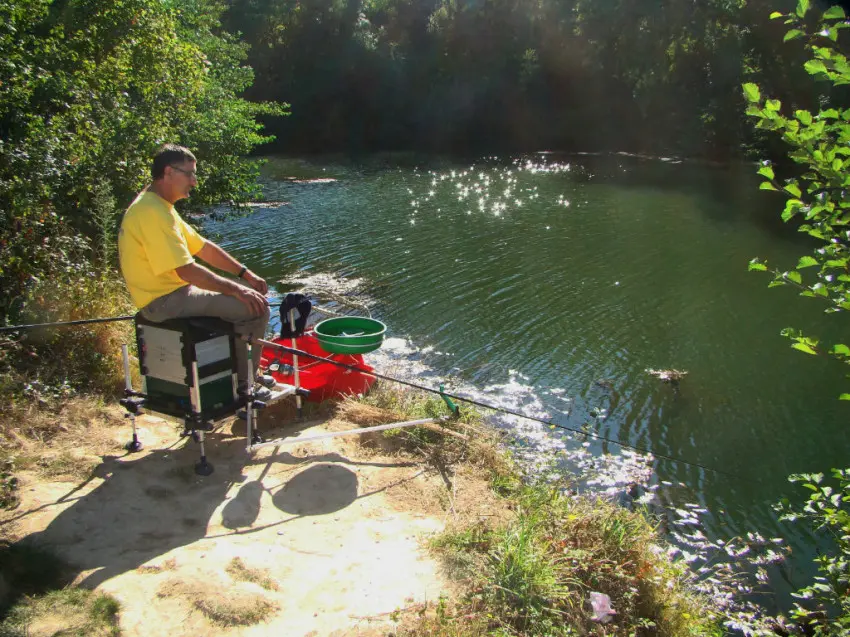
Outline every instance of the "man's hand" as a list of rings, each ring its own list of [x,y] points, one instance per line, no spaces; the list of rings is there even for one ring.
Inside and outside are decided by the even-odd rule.
[[[267,294],[268,290],[268,285],[264,279],[255,275],[251,270],[247,270],[243,276],[243,280],[251,286],[256,291],[263,295]]]
[[[239,290],[234,296],[247,305],[252,315],[257,316],[263,314],[268,306],[268,302],[266,298],[256,290],[238,286]],[[265,285],[265,281],[259,278],[259,281]]]
[[[193,262],[175,269],[176,274],[183,280],[199,288],[233,296],[248,306],[251,315],[258,316],[265,312],[269,302],[258,290],[247,287],[241,283],[229,278],[220,277],[203,266]],[[268,289],[264,280],[254,277],[263,288]]]
[[[242,264],[223,249],[211,241],[205,240],[203,247],[198,251],[197,256],[210,265],[220,270],[222,270],[236,276],[243,268]],[[251,288],[264,295],[268,292],[268,287],[266,281],[256,275],[251,270],[246,270],[241,277]]]

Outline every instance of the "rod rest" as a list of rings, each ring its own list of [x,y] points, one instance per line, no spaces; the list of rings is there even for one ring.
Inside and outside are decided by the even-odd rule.
[[[146,398],[138,396],[133,396],[131,397],[127,397],[119,400],[119,404],[129,412],[135,415],[139,415],[143,406]]]

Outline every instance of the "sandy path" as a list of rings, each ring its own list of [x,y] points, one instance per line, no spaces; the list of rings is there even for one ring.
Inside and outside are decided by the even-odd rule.
[[[209,478],[193,474],[198,445],[178,438],[176,424],[146,415],[139,422],[144,452],[103,458],[93,477],[82,485],[37,480],[34,474],[23,474],[22,505],[0,521],[0,530],[17,537],[30,536],[51,546],[79,569],[78,584],[111,592],[122,603],[121,626],[126,635],[310,635],[389,634],[393,611],[436,599],[449,588],[423,546],[423,540],[443,528],[445,516],[432,507],[416,507],[417,498],[432,488],[435,478],[422,465],[402,458],[372,455],[346,439],[327,440],[246,455],[241,427],[229,423],[208,437],[208,455],[216,470]],[[206,606],[235,601],[265,605],[273,610],[265,620],[253,625],[226,628],[210,619]],[[266,569],[273,590],[234,578],[227,570],[236,557],[249,569]],[[127,430],[111,430],[115,443],[127,441]],[[294,427],[264,434],[293,434]],[[330,425],[312,423],[310,434]]]

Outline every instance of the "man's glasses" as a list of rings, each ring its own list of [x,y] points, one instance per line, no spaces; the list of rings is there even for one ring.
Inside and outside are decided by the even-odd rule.
[[[186,175],[190,178],[197,178],[197,174],[196,171],[188,171],[183,169],[176,166],[171,165],[170,167]]]

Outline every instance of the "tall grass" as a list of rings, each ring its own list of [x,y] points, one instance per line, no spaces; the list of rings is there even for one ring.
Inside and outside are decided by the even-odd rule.
[[[33,329],[0,335],[0,501],[0,507],[16,505],[14,470],[20,459],[15,457],[22,438],[47,441],[60,431],[61,421],[82,422],[92,416],[90,406],[113,398],[122,386],[123,369],[120,352],[122,343],[133,344],[132,322],[126,321],[91,325]],[[83,319],[131,315],[134,310],[119,274],[110,268],[96,269],[83,255],[77,265],[61,267],[51,280],[32,281],[20,318],[26,324],[70,321]]]
[[[40,393],[44,387],[48,391],[82,391],[106,394],[113,392],[120,382],[121,371],[120,344],[132,342],[132,326],[130,321],[87,325],[33,329],[22,333],[13,349],[14,370],[4,369],[3,372],[14,371],[13,380],[24,381],[28,384],[39,383],[35,390]],[[39,281],[33,286],[22,316],[27,323],[62,322],[133,314],[134,310],[123,282],[117,273],[111,270],[99,272],[88,266],[70,270],[49,281]]]
[[[482,527],[449,530],[434,540],[433,546],[467,582],[470,592],[452,613],[427,619],[409,633],[415,635],[476,635],[480,634],[568,636],[583,635],[684,637],[689,636],[720,637],[720,617],[709,600],[695,593],[687,566],[669,561],[654,526],[641,514],[629,511],[607,501],[571,496],[549,485],[524,486],[512,495],[518,514],[508,526],[492,530]],[[605,618],[595,615],[589,600],[591,591],[609,596],[614,613]]]

